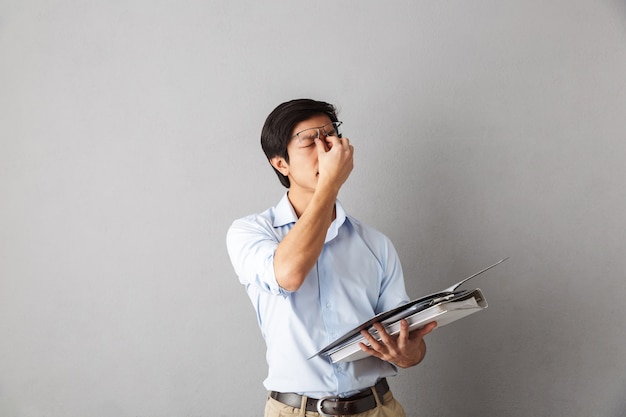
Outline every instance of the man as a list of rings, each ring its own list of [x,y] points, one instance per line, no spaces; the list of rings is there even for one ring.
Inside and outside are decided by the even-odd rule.
[[[334,106],[320,101],[298,99],[281,104],[270,113],[262,130],[261,143],[269,162],[288,191],[278,205],[260,214],[248,216],[233,223],[227,234],[227,246],[232,263],[256,310],[258,322],[267,346],[268,375],[264,382],[269,394],[264,416],[357,415],[361,417],[401,417],[405,415],[389,389],[385,378],[397,374],[397,367],[411,367],[421,362],[427,349],[422,338],[436,326],[435,322],[409,334],[407,321],[402,322],[401,331],[397,337],[388,335],[380,324],[374,325],[383,337],[379,343],[364,330],[363,334],[370,345],[360,344],[372,356],[353,362],[333,364],[328,358],[313,356],[318,350],[374,315],[409,301],[398,255],[387,237],[348,215],[337,199],[340,189],[352,171],[354,149],[348,138],[343,138]]]

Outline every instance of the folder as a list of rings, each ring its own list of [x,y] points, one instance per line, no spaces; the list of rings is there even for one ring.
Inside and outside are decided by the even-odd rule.
[[[503,262],[509,258],[505,258],[440,292],[416,299],[396,308],[381,313],[351,330],[316,353],[313,357],[319,355],[330,358],[333,363],[353,361],[365,358],[370,355],[361,349],[359,343],[369,344],[361,334],[361,330],[366,330],[378,340],[382,340],[377,330],[372,325],[377,322],[383,325],[388,334],[393,335],[400,333],[400,321],[405,318],[409,325],[409,330],[415,330],[431,322],[436,321],[439,328],[487,308],[488,304],[481,290],[477,288],[472,290],[457,290],[462,284]]]

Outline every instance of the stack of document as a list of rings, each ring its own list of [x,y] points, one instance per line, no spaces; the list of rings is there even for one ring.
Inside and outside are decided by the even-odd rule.
[[[369,344],[361,334],[361,330],[366,330],[378,340],[382,340],[377,330],[373,327],[374,323],[379,322],[384,326],[388,334],[393,335],[400,333],[400,321],[406,318],[410,330],[415,330],[433,321],[437,321],[437,328],[444,326],[469,315],[487,308],[487,302],[480,289],[466,290],[456,290],[461,284],[506,260],[505,258],[441,292],[417,299],[399,307],[379,314],[358,326],[319,351],[314,356],[322,355],[330,358],[333,363],[353,361],[366,358],[369,354],[360,349],[359,343]]]

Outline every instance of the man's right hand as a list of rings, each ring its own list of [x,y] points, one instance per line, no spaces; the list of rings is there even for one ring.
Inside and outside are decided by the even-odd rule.
[[[350,143],[348,138],[340,138],[336,136],[329,136],[323,140],[318,138],[315,141],[318,153],[318,170],[319,174],[318,185],[324,185],[332,187],[338,192],[349,176],[354,166],[353,160],[354,148]]]

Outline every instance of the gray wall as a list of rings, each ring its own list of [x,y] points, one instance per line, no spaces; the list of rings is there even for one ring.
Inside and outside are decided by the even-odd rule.
[[[261,416],[264,399],[264,347],[248,301],[231,268],[225,249],[225,232],[233,219],[274,205],[284,192],[261,154],[257,139],[265,117],[279,102],[300,96],[324,99],[339,105],[346,134],[355,146],[355,169],[339,197],[350,212],[391,236],[402,258],[410,296],[415,297],[440,289],[507,255],[512,259],[474,281],[491,303],[487,310],[429,335],[427,360],[419,367],[403,371],[391,384],[410,416],[624,416],[626,412],[626,281],[625,230],[626,6],[623,1],[327,1],[305,2],[1,0],[0,17],[0,415],[32,417],[125,416]]]

